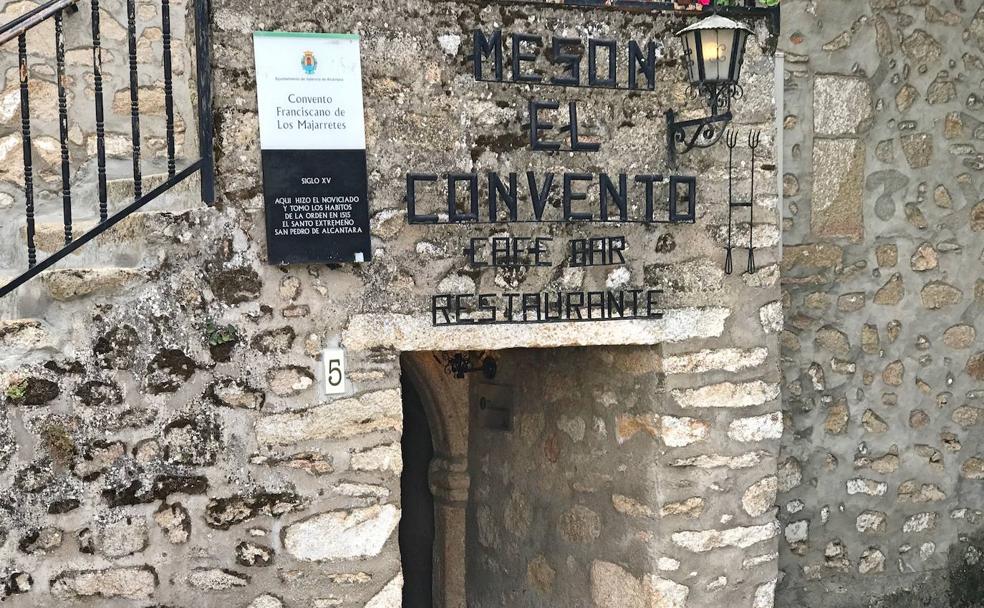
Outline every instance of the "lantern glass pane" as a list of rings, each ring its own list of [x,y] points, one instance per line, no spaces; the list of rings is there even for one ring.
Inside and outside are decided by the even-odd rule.
[[[700,77],[698,67],[698,50],[695,31],[691,31],[686,33],[682,36],[683,50],[683,60],[688,73],[689,80],[692,84],[696,84],[700,81]]]
[[[748,32],[742,29],[726,29],[699,29],[687,31],[681,35],[683,50],[683,59],[689,80],[693,85],[708,84],[719,84],[737,82],[739,79]]]
[[[705,82],[719,82],[728,80],[730,75],[730,69],[735,38],[735,30],[702,30],[702,49],[705,67]]]
[[[739,81],[748,34],[748,32],[743,30],[739,30],[735,32],[734,43],[737,49],[734,64],[730,66],[731,72],[730,80],[737,82]]]

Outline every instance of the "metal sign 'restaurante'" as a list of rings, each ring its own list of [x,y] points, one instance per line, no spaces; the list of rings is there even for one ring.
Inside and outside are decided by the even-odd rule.
[[[365,139],[359,37],[347,34],[316,34],[257,31],[254,35],[258,106],[269,262],[273,264],[320,262],[365,262],[371,257]]]

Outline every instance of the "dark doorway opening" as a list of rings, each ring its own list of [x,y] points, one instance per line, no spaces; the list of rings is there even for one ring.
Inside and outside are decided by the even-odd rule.
[[[404,424],[402,442],[403,471],[401,477],[402,513],[399,529],[399,543],[404,580],[402,608],[433,608],[433,550],[435,534],[434,511],[434,499],[429,486],[428,471],[434,452],[430,428],[420,395],[404,374],[401,381],[402,385]]]

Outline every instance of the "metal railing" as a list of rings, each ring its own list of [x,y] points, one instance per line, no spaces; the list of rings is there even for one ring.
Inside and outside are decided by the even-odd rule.
[[[78,0],[50,0],[0,27],[0,46],[17,39],[20,88],[20,123],[23,153],[24,200],[26,224],[27,270],[0,288],[0,297],[5,296],[189,177],[200,171],[201,199],[209,206],[214,204],[213,122],[211,100],[210,35],[209,26],[210,0],[194,0],[195,49],[199,158],[178,169],[176,161],[174,91],[170,0],[160,0],[164,102],[167,180],[145,194],[143,187],[136,17],[136,0],[126,0],[127,16],[126,27],[132,172],[134,194],[133,201],[111,215],[108,207],[106,124],[103,84],[104,70],[101,36],[99,0],[90,0],[93,100],[93,118],[96,142],[96,170],[98,223],[82,235],[74,236],[72,217],[73,206],[69,144],[69,124],[65,69],[65,27],[71,15],[78,12]],[[27,32],[51,19],[54,27],[60,154],[60,189],[64,227],[64,246],[39,262],[37,254],[35,215],[35,192],[31,122]]]

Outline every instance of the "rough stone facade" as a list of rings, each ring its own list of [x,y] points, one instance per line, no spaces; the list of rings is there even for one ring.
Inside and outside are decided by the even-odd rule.
[[[471,483],[467,525],[468,607],[520,606],[679,607],[713,605],[725,596],[749,606],[761,585],[772,588],[776,557],[772,550],[778,530],[772,516],[777,477],[761,473],[775,465],[767,449],[746,453],[747,466],[730,469],[724,461],[716,464],[727,473],[710,470],[684,454],[707,456],[709,446],[734,443],[723,437],[726,427],[701,411],[710,407],[757,408],[777,398],[778,384],[753,381],[743,384],[745,399],[736,398],[732,386],[712,385],[697,391],[714,391],[720,398],[693,405],[686,400],[694,391],[667,388],[682,382],[669,380],[681,359],[693,365],[695,356],[667,356],[657,347],[504,351],[498,362],[504,371],[496,382],[515,387],[512,432],[491,429],[482,410],[472,408],[468,463]],[[767,357],[764,349],[744,353],[746,369],[755,369]],[[722,496],[707,492],[717,481],[745,490]],[[741,557],[729,566],[717,559],[730,554]],[[756,587],[735,583],[746,577],[757,582]],[[778,414],[773,423],[778,437]]]
[[[781,47],[786,52],[783,246],[782,280],[785,321],[782,342],[786,427],[779,470],[780,516],[784,524],[777,605],[836,606],[979,606],[984,498],[981,437],[982,385],[982,237],[984,211],[981,83],[984,78],[984,8],[980,1],[888,0],[841,2],[794,0],[783,3]]]
[[[535,3],[407,0],[259,3],[223,0],[214,2],[214,65],[219,204],[215,209],[198,208],[193,186],[136,216],[2,303],[0,461],[3,594],[12,606],[105,605],[391,608],[400,605],[402,580],[396,531],[400,516],[401,362],[432,409],[436,458],[431,470],[442,555],[434,581],[440,606],[499,605],[504,590],[528,589],[527,605],[694,608],[725,603],[770,608],[777,579],[780,530],[773,505],[788,470],[779,466],[781,307],[773,44],[764,20],[753,24],[760,39],[749,45],[735,127],[760,130],[755,235],[759,272],[723,274],[727,178],[724,146],[685,155],[677,172],[700,179],[696,224],[655,227],[554,224],[540,229],[559,241],[587,235],[625,235],[630,246],[624,268],[576,269],[561,263],[523,273],[468,268],[461,253],[471,237],[531,232],[517,227],[408,226],[404,177],[409,171],[591,171],[667,173],[664,111],[672,107],[689,116],[705,111],[686,86],[674,32],[693,16]],[[266,266],[251,31],[277,29],[362,34],[374,260],[364,265]],[[473,28],[508,32],[658,41],[655,94],[593,90],[549,91],[474,82],[468,61]],[[430,327],[429,297],[432,293],[597,288],[608,286],[663,288],[663,320],[506,326]],[[434,361],[433,351],[490,351],[500,358],[501,378],[542,402],[527,401],[513,436],[503,445],[471,441],[468,382],[452,380]],[[603,142],[596,154],[550,156],[527,149],[525,105],[532,98],[579,99],[587,133]],[[484,468],[483,451],[505,463],[529,453],[537,475],[552,472],[549,510],[536,506],[536,486],[508,487]],[[12,202],[3,209],[3,272],[22,266],[15,171],[5,182]],[[345,396],[324,397],[321,349],[334,344],[346,348],[350,385]],[[506,505],[494,527],[504,547],[483,536],[482,503]],[[129,193],[124,163],[114,168],[114,206]],[[527,520],[537,542],[504,537]],[[741,156],[738,189],[748,189],[749,160]],[[94,169],[79,161],[79,197]],[[114,96],[127,82],[118,70],[109,86]],[[141,2],[141,23],[154,21],[153,6]],[[79,58],[79,98],[89,74]],[[39,66],[31,75],[50,86],[51,75]],[[580,463],[589,457],[593,476],[582,480]],[[847,228],[831,220],[826,234],[839,235]],[[115,121],[126,144],[125,111]],[[72,115],[84,134],[90,117]],[[71,18],[85,31],[85,10]],[[560,588],[576,581],[577,598]],[[181,107],[193,107],[185,86]],[[57,241],[59,224],[45,228]],[[506,577],[491,560],[511,568]]]

